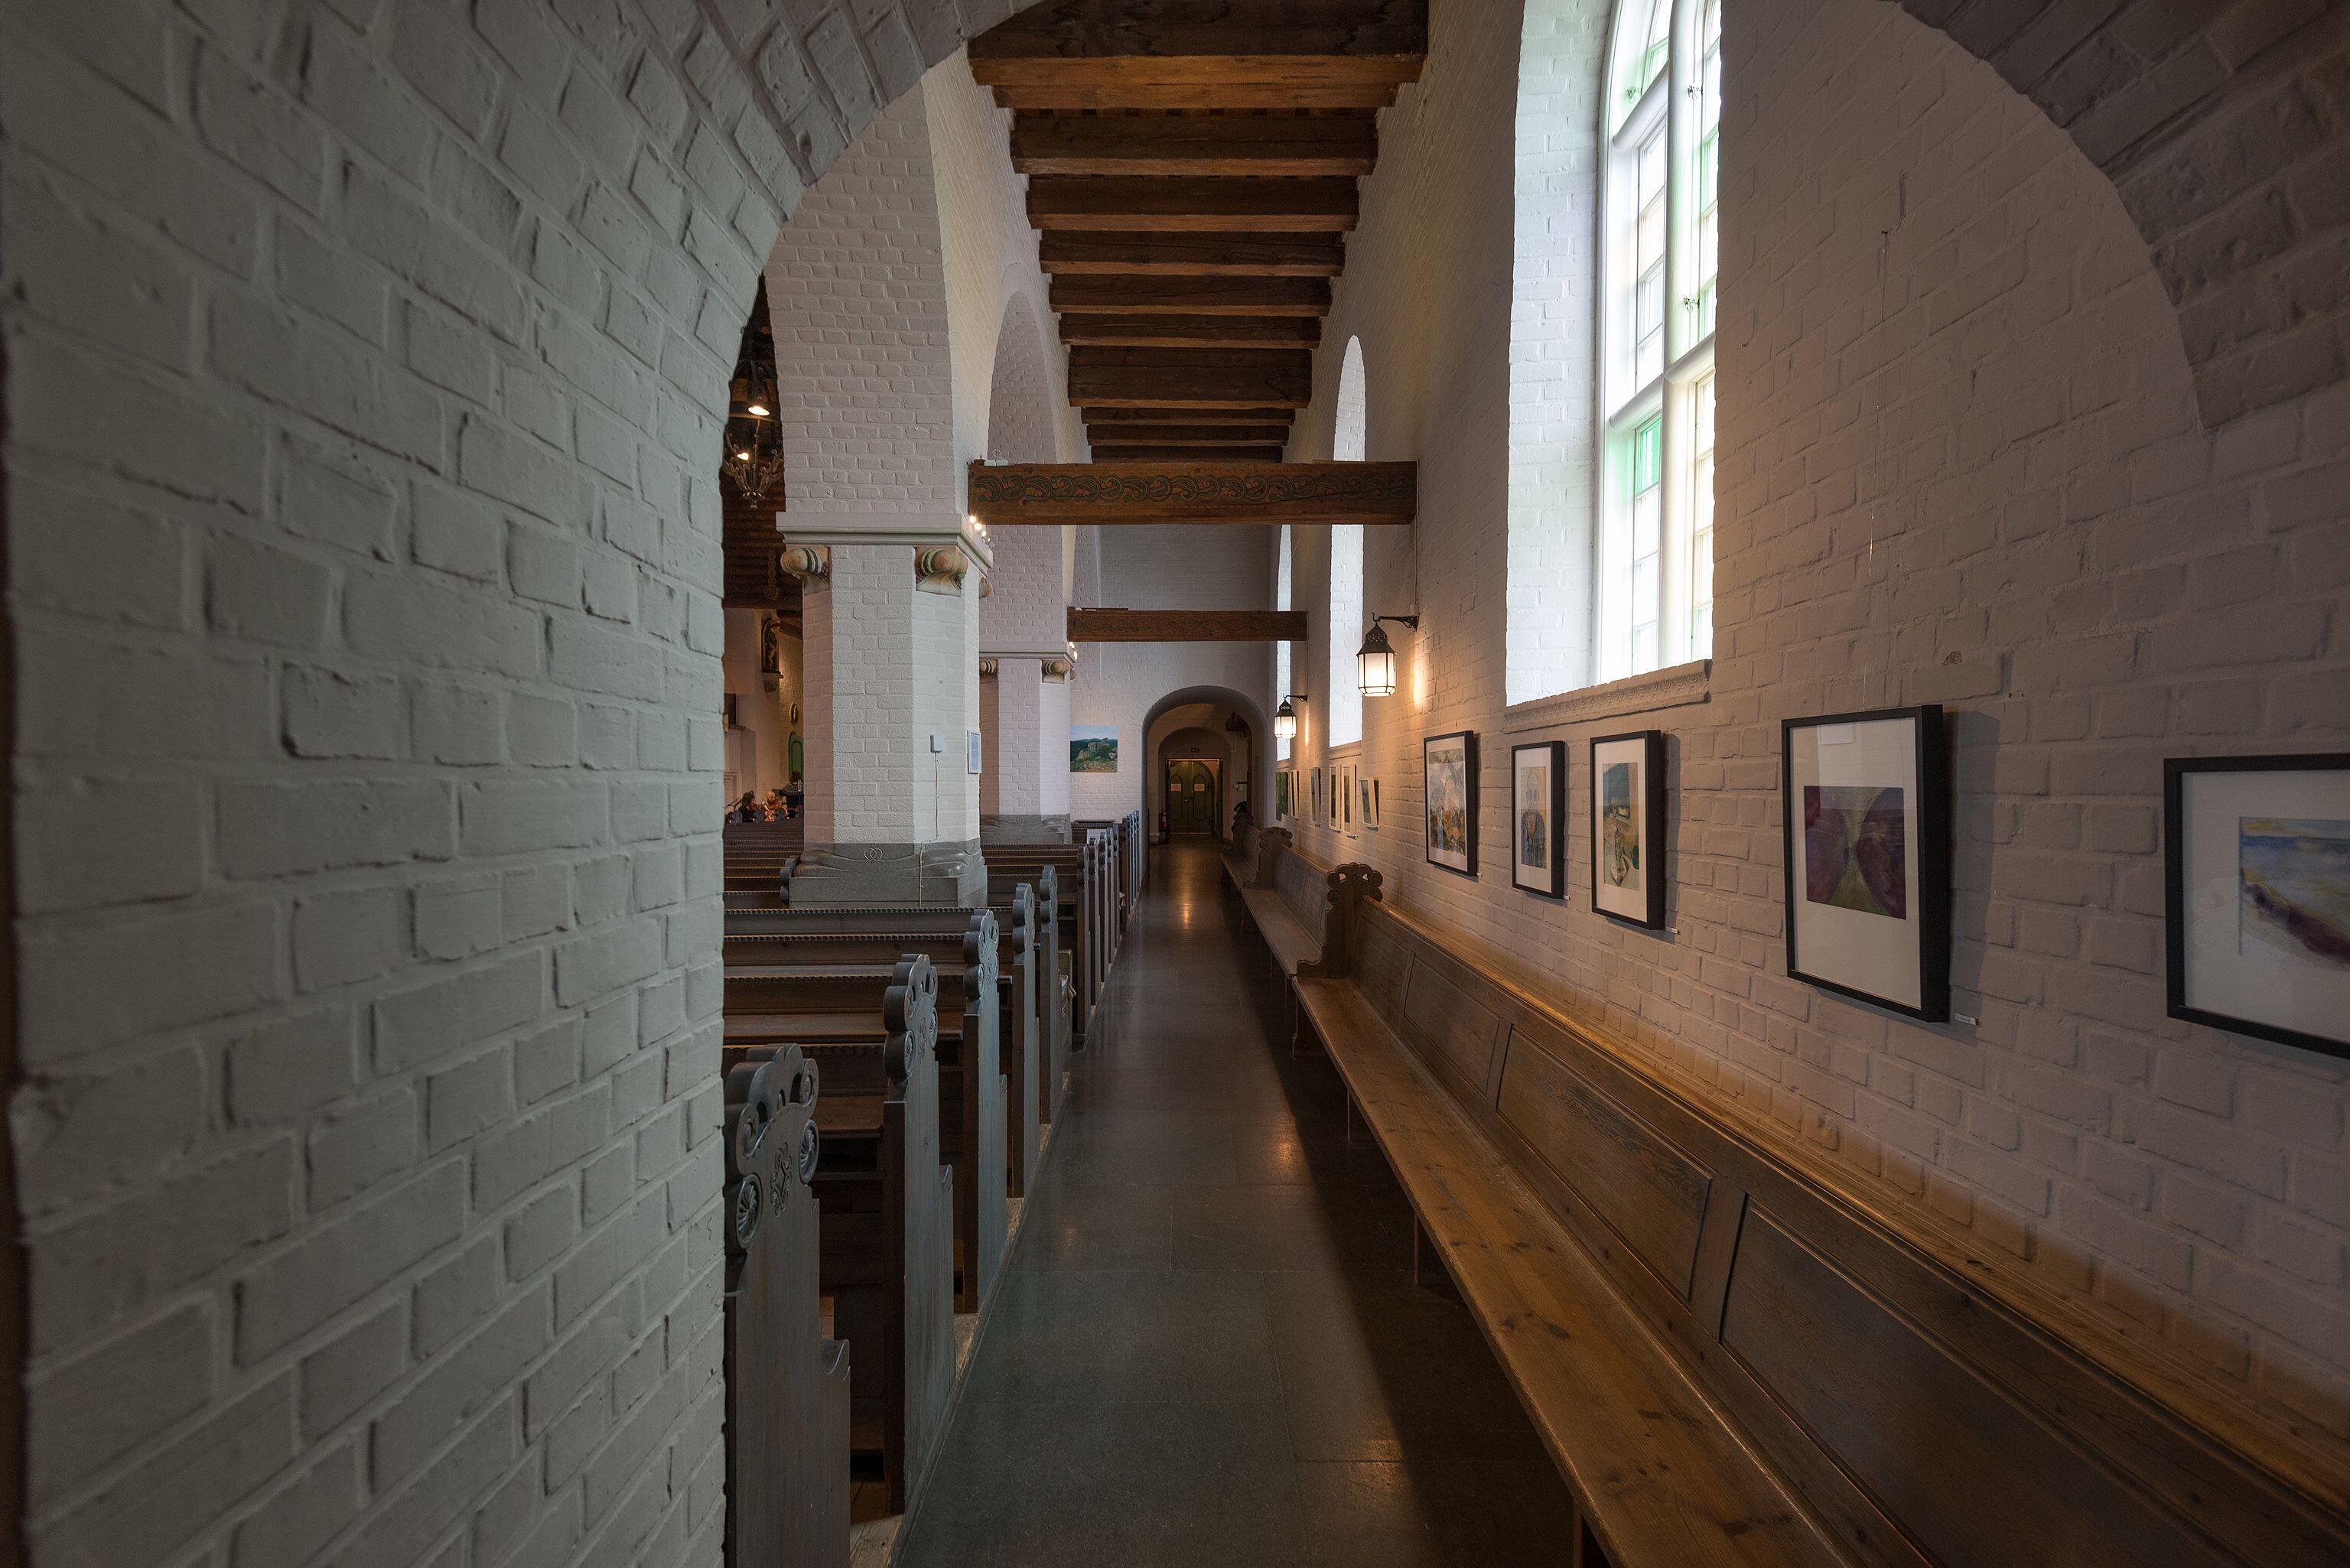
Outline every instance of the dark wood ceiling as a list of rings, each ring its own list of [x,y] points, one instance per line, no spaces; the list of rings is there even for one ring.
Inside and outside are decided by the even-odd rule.
[[[1377,155],[1376,113],[1419,74],[1427,46],[1427,0],[1045,0],[971,42],[972,74],[1014,113],[1010,142],[1015,169],[1029,178],[1028,205],[1069,356],[1069,395],[1083,412],[1096,461],[1278,461],[1296,411],[1311,400],[1313,356],[1359,207],[1356,181],[1371,170]]]

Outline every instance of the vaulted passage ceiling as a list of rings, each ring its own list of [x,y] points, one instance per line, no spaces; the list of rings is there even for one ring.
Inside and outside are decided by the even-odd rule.
[[[1097,461],[1278,461],[1296,411],[1311,400],[1313,355],[1359,206],[1356,182],[1376,162],[1378,111],[1419,74],[1427,46],[1427,0],[1045,0],[971,42],[972,73],[1014,114],[1012,160],[1029,179],[1028,204],[1069,355],[1069,384]]]

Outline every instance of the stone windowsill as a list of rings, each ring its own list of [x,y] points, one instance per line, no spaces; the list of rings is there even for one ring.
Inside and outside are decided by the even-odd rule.
[[[1707,702],[1710,698],[1711,659],[1701,659],[1507,707],[1502,725],[1505,732],[1517,733]]]

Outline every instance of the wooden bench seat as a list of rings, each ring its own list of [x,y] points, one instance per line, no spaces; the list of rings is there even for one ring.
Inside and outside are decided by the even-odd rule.
[[[993,916],[980,910],[969,929],[951,936],[952,960],[910,952],[929,964],[945,1002],[936,1041],[939,1078],[940,1148],[955,1177],[954,1228],[958,1307],[973,1312],[985,1300],[1002,1264],[1008,1232],[1007,1089],[999,1066],[1000,1002]],[[841,969],[727,964],[723,971],[727,1044],[795,1043],[829,1072],[837,1061],[847,1071],[834,1075],[834,1097],[880,1092],[879,1064],[869,1057],[888,1037],[884,1011],[894,969],[872,964]]]
[[[725,1075],[727,1282],[724,1300],[728,1562],[736,1564],[806,1564],[809,1568],[847,1568],[849,1563],[851,1363],[847,1344],[822,1333],[819,1205],[812,1186],[816,1143],[806,1135],[819,1102],[816,1079],[795,1047],[785,1046],[764,1054],[745,1054]]]
[[[2010,1289],[1976,1250],[1805,1151],[1791,1133],[1697,1098],[1546,996],[1542,981],[1490,950],[1386,906],[1378,872],[1352,863],[1331,872],[1324,956],[1294,983],[1305,1025],[1321,1041],[1413,1204],[1420,1230],[1480,1322],[1566,1480],[1582,1520],[1575,1562],[1641,1568],[1845,1563],[1874,1568],[1983,1568],[2021,1563],[2082,1568],[2316,1568],[2350,1562],[2350,1521],[2293,1483],[2293,1456],[2255,1454],[2154,1397],[2162,1371],[2118,1336],[2098,1337],[2082,1310]]]
[[[850,1444],[866,1433],[880,1458],[890,1511],[905,1512],[943,1428],[954,1374],[953,1291],[955,1175],[941,1160],[937,973],[928,959],[918,956],[900,965],[883,998],[880,1038],[803,1048],[806,1059],[825,1064],[813,1117],[821,1144],[812,1187],[819,1211],[820,1270],[824,1292],[832,1296],[837,1336],[850,1345]],[[727,1070],[765,1060],[781,1041],[756,1020],[728,1017]]]

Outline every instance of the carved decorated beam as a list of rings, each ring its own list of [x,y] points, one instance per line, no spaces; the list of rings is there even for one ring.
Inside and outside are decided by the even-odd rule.
[[[1306,611],[1132,610],[1070,607],[1067,612],[1066,637],[1070,642],[1157,642],[1305,641],[1309,635]]]
[[[1159,459],[1089,464],[972,464],[967,505],[990,528],[1009,525],[1311,523],[1384,524],[1409,524],[1416,514],[1416,462],[1188,462]]]

